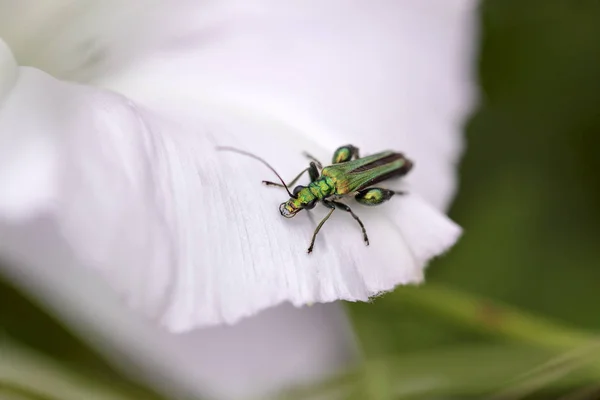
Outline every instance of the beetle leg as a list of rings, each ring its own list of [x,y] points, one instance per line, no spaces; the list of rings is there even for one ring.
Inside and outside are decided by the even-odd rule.
[[[290,187],[294,185],[300,178],[304,173],[308,171],[310,172],[310,167],[307,167],[298,174],[291,182],[287,183],[287,186]],[[270,181],[264,181],[263,179],[262,183],[268,186],[274,186],[283,188],[284,187],[282,184]]]
[[[322,219],[316,228],[314,232],[311,240],[310,245],[307,251],[309,254],[312,252],[314,245],[315,240],[318,233],[323,225],[329,218],[336,208],[332,201],[330,202],[324,199],[323,203],[325,206],[331,209],[327,215]]]
[[[309,167],[308,169],[311,182],[313,182],[319,178],[320,174],[320,173],[315,162],[311,162]]]
[[[364,189],[358,192],[355,196],[355,200],[363,205],[372,206],[378,205],[384,202],[389,200],[394,194],[403,195],[407,193],[400,191],[395,191],[387,189],[373,187],[373,188]]]
[[[309,167],[306,168],[297,175],[291,182],[287,183],[287,187],[292,187],[300,178],[308,170],[311,182],[317,179],[320,175],[320,174],[315,163],[311,162]],[[270,181],[262,181],[262,183],[268,186],[284,187],[282,184]]]
[[[352,145],[348,144],[340,147],[334,152],[332,159],[332,163],[335,164],[340,163],[347,162],[353,159],[359,159],[359,149]]]
[[[322,163],[313,156],[306,152],[303,152],[303,155],[307,158],[314,162],[319,169],[323,169],[323,167]]]
[[[310,223],[314,226],[315,225],[315,221],[313,216],[311,212],[311,210],[306,209],[306,216],[307,214],[309,221],[310,219]]]
[[[363,239],[365,243],[368,247],[369,241],[366,230],[363,223],[362,222],[356,214],[352,211],[350,207],[343,203],[332,201],[330,202],[337,208],[339,208],[351,214],[351,215],[357,222],[360,226],[362,230],[363,235]]]

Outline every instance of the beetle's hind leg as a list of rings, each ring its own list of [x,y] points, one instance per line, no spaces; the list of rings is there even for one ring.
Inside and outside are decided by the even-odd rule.
[[[342,203],[335,201],[330,201],[335,207],[347,212],[351,214],[351,215],[357,222],[360,226],[363,234],[363,239],[365,243],[368,247],[369,241],[367,233],[364,225],[358,216],[352,211],[350,207],[343,203]]]
[[[336,164],[337,163],[341,163],[360,158],[359,153],[359,149],[352,145],[348,144],[340,147],[335,151],[332,159],[332,163]]]
[[[383,203],[389,200],[392,196],[396,195],[403,195],[407,192],[399,191],[395,191],[387,189],[373,187],[373,188],[364,189],[358,192],[355,196],[355,200],[363,205],[372,206],[378,205]]]

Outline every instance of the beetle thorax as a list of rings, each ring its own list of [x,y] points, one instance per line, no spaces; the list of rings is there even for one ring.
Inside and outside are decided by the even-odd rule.
[[[335,193],[335,186],[332,179],[329,177],[323,176],[309,184],[306,190],[310,191],[310,194],[314,200],[314,198],[321,200]]]
[[[307,187],[303,189],[297,193],[297,198],[293,199],[289,199],[289,202],[294,202],[295,205],[299,208],[303,208],[308,204],[314,201],[315,200],[315,196],[311,190],[310,189],[310,184],[309,187]]]

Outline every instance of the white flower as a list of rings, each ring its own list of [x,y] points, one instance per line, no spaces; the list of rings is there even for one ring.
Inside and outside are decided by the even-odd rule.
[[[363,300],[401,284],[421,282],[427,261],[451,247],[461,230],[442,213],[454,193],[454,168],[461,148],[460,129],[471,101],[470,70],[473,1],[466,0],[440,1],[237,1],[204,2],[106,1],[18,2],[0,0],[0,257],[11,262],[2,272],[47,301],[66,317],[108,338],[107,320],[118,321],[134,332],[141,323],[115,316],[108,286],[134,309],[177,332],[223,323],[231,323],[288,300],[295,305],[338,300]],[[263,187],[259,181],[274,178],[268,169],[251,159],[215,151],[215,145],[231,145],[263,156],[288,180],[308,164],[300,153],[305,150],[327,163],[334,148],[349,142],[359,147],[364,154],[390,149],[404,152],[417,165],[402,182],[390,183],[411,192],[375,208],[353,206],[366,225],[371,245],[364,246],[358,224],[344,212],[337,211],[320,232],[312,255],[305,253],[315,225],[304,214],[288,221],[279,215],[278,205],[287,198],[284,191]],[[147,343],[176,340],[157,332],[154,338],[135,344],[132,333],[122,334],[135,351],[145,352]],[[191,363],[187,352],[176,365]],[[313,214],[319,219],[325,212],[318,206]]]

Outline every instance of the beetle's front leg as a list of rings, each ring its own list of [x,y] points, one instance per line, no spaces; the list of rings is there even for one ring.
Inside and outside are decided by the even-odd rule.
[[[310,176],[311,182],[317,179],[320,175],[316,165],[314,162],[311,162],[309,166],[299,173],[292,181],[287,184],[288,187],[292,187],[300,178],[304,173],[308,171]],[[282,184],[270,181],[262,181],[263,184],[270,186],[283,187]]]
[[[311,162],[309,168],[309,175],[311,182],[313,182],[319,178],[320,174],[317,164],[315,162]]]
[[[321,162],[313,156],[307,152],[303,152],[303,155],[310,160],[315,163],[318,168],[319,169],[323,169],[323,166]]]
[[[327,215],[322,219],[316,228],[311,239],[311,241],[309,247],[307,251],[309,254],[312,252],[316,238],[317,235],[323,225],[329,218],[336,208],[333,202],[327,201],[328,200],[323,200],[323,204],[327,207],[331,209]]]

